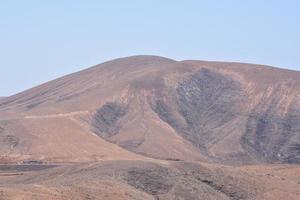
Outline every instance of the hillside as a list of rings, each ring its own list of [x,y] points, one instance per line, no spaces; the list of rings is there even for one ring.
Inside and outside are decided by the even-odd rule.
[[[180,200],[178,199],[191,200],[201,199],[208,200],[250,200],[255,199],[268,200],[280,200],[284,199],[299,200],[299,175],[300,171],[299,167],[286,165],[258,166],[222,166],[204,163],[176,162],[172,161],[166,162],[122,161],[102,161],[94,163],[75,164],[48,168],[43,170],[36,167],[35,171],[33,170],[34,166],[21,166],[8,168],[0,166],[0,198],[5,200],[8,199],[15,199],[30,200],[34,199],[45,200],[67,200],[71,199],[82,200],[95,199],[104,200],[122,200],[126,199],[147,200]]]
[[[56,161],[65,161],[110,159],[112,150],[114,160],[116,155],[138,158],[142,155],[154,158],[188,160],[210,160],[229,163],[300,163],[300,135],[300,72],[286,70],[265,66],[237,63],[208,62],[200,61],[179,61],[153,56],[135,56],[113,60],[55,80],[7,98],[0,103],[1,154],[4,161],[17,161],[29,159],[51,162]]]
[[[261,199],[266,200],[299,199],[300,189],[300,72],[253,64],[198,61],[178,61],[156,56],[134,56],[109,61],[46,83],[12,96],[0,99],[0,199],[41,199],[45,200],[56,199],[60,200],[75,199],[147,199],[157,200],[190,199],[220,200]]]

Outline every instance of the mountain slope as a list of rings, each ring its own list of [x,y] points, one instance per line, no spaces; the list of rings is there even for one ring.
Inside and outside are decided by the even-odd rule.
[[[236,63],[193,61],[178,61],[156,56],[135,56],[113,60],[61,78],[4,99],[0,103],[1,153],[3,162],[12,162],[26,160],[40,160],[51,162],[83,161],[109,159],[143,159],[147,157],[176,160],[190,160],[213,161],[228,163],[264,163],[268,162],[291,163],[300,163],[300,72],[279,69],[265,66]]]
[[[59,200],[74,199],[93,199],[120,200],[127,199],[152,200],[156,199],[167,200],[182,199],[189,200],[194,199],[217,200],[250,200],[255,199],[267,200],[265,199],[277,200],[286,199],[295,200],[299,199],[299,172],[299,167],[286,165],[264,166],[241,166],[237,167],[221,166],[204,163],[176,162],[158,163],[139,161],[101,161],[103,162],[66,165],[57,167],[53,166],[45,170],[38,170],[34,171],[27,166],[19,166],[18,170],[0,167],[0,185],[1,191],[0,195],[1,199],[19,199],[28,200],[35,199],[44,200],[55,199]],[[24,173],[23,175],[12,175],[13,173],[17,174]],[[21,171],[23,167],[27,171]]]

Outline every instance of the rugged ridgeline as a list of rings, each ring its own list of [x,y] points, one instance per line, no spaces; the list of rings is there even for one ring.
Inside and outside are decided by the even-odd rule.
[[[300,163],[300,72],[286,70],[265,66],[237,63],[193,61],[179,61],[153,56],[135,56],[113,60],[73,74],[57,79],[0,101],[0,149],[2,162],[17,162],[27,160],[41,160],[45,162],[59,162],[104,160],[156,158],[170,160],[187,160],[214,161],[224,163]]]

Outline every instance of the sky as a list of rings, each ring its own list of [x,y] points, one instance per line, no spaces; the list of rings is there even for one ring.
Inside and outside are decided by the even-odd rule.
[[[296,70],[300,70],[300,1],[296,0],[196,0],[106,0],[44,0],[0,0],[0,96],[9,96],[42,83],[114,58],[136,55],[159,55],[178,60],[193,59],[199,60],[232,61],[263,64]]]

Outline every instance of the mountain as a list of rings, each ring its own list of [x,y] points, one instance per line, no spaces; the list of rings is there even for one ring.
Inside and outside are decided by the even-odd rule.
[[[222,162],[257,163],[300,163],[300,72],[286,70],[265,66],[237,63],[194,61],[176,61],[166,58],[154,56],[135,56],[113,60],[55,80],[5,99],[0,105],[0,126],[2,131],[1,150],[4,160],[20,161],[26,159],[41,160],[49,162],[56,161],[96,160],[110,157],[111,150],[120,156],[139,157],[137,154],[154,158],[188,160],[212,160]]]
[[[259,65],[240,63],[197,61],[193,60],[179,61],[157,56],[133,56],[109,61],[49,82],[12,96],[0,100],[0,163],[0,186],[3,190],[4,199],[31,198],[35,195],[40,199],[67,199],[71,197],[82,199],[110,199],[277,199],[282,199],[288,195],[290,199],[297,199],[297,189],[299,189],[299,178],[300,150],[300,72]]]

